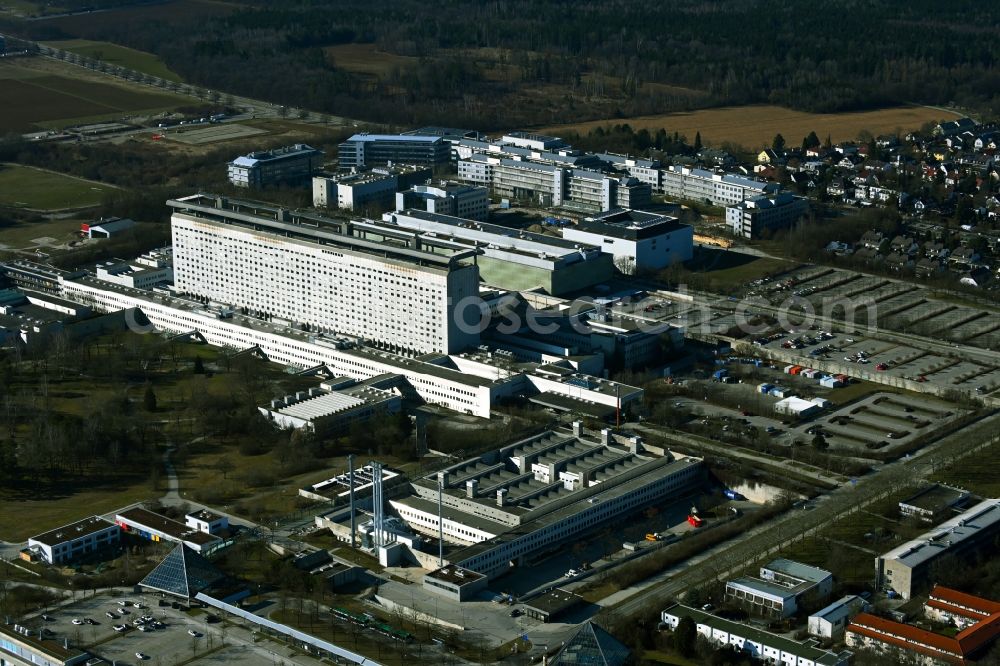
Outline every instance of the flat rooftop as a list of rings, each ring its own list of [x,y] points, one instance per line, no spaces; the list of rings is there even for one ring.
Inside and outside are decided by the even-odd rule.
[[[935,484],[900,502],[900,506],[907,506],[930,511],[935,511],[953,505],[969,495],[966,491],[939,484]]]
[[[125,519],[137,525],[157,530],[173,538],[201,545],[205,545],[219,541],[218,537],[194,529],[184,524],[140,507],[134,507],[117,514],[116,519]]]
[[[679,230],[689,226],[680,223],[677,218],[671,216],[630,209],[623,209],[589,217],[582,220],[573,228],[583,231],[630,240],[639,240],[656,237]]]
[[[584,598],[570,591],[561,588],[557,588],[548,592],[538,596],[526,602],[522,602],[522,606],[539,611],[550,616],[554,616],[562,612],[585,602]]]
[[[766,595],[781,599],[789,599],[814,586],[813,582],[804,582],[794,586],[787,586],[778,584],[757,578],[749,577],[740,577],[730,581],[726,584],[742,587],[762,595]]]
[[[881,556],[883,561],[896,560],[910,568],[914,568],[924,564],[964,541],[981,537],[1000,529],[1000,499],[988,499],[979,503],[965,512],[945,522],[915,539],[903,544]]]
[[[834,665],[840,662],[838,655],[815,646],[815,642],[804,643],[755,628],[751,626],[727,620],[697,609],[679,604],[675,604],[664,611],[679,617],[689,617],[698,625],[705,625],[729,633],[738,635],[752,641],[790,653],[822,665]]]
[[[831,572],[824,570],[820,568],[783,558],[778,558],[768,563],[763,568],[776,572],[807,581],[818,583],[832,577]]]
[[[216,513],[206,509],[203,509],[195,512],[188,513],[187,516],[208,522],[214,522],[225,518],[220,514]]]
[[[200,221],[240,228],[253,233],[273,234],[285,243],[289,239],[331,246],[347,251],[376,256],[385,261],[395,260],[410,265],[447,270],[476,255],[477,251],[466,247],[456,248],[454,244],[443,242],[400,229],[392,230],[384,225],[379,229],[372,223],[340,220],[323,216],[312,212],[292,211],[260,202],[200,193],[178,199],[167,200],[167,204],[174,212]],[[380,232],[377,241],[367,237],[375,229]]]
[[[484,575],[455,565],[450,565],[438,569],[426,574],[426,577],[442,581],[456,585],[461,585],[479,581],[485,577]]]
[[[6,624],[0,623],[0,635],[22,643],[42,654],[48,655],[63,662],[80,660],[87,654],[85,651],[70,647],[64,647],[63,643],[55,638],[40,638],[37,630],[33,631],[16,623]]]
[[[28,540],[41,543],[49,546],[53,546],[89,535],[116,526],[110,522],[99,516],[92,516],[32,537]]]

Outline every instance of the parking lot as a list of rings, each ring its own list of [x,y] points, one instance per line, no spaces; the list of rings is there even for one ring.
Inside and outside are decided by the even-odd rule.
[[[119,664],[137,664],[147,661],[160,664],[177,663],[190,660],[200,654],[222,646],[221,626],[206,624],[207,614],[190,616],[184,610],[160,605],[158,596],[131,594],[126,597],[101,594],[76,600],[71,604],[46,613],[48,620],[38,617],[34,622],[35,628],[44,629],[48,635],[57,639],[65,638],[73,645],[81,646],[111,662]],[[150,621],[144,624],[150,629],[141,631],[133,624],[144,615],[159,623],[155,629]],[[124,631],[116,631],[114,626],[128,625]],[[127,599],[129,603],[126,607],[118,602]],[[139,603],[145,608],[136,608],[133,603]],[[117,616],[113,618],[106,616],[109,612]]]
[[[907,444],[922,433],[930,432],[964,413],[951,405],[930,397],[889,393],[877,393],[837,410],[790,428],[787,437],[796,437],[807,442],[820,431],[831,448],[863,455],[866,450],[887,450]]]
[[[924,287],[877,276],[869,276],[844,270],[818,267],[811,267],[795,270],[753,286],[749,291],[750,295],[761,297],[774,306],[786,304],[792,299],[805,299],[815,312],[832,316],[841,316],[845,309],[854,311],[853,322],[860,324],[874,324],[891,329],[929,336],[988,349],[996,348],[1000,343],[1000,322],[993,312],[966,305],[953,303],[936,298]]]

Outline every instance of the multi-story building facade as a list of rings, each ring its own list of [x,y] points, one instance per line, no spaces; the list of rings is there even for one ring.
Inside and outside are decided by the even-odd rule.
[[[349,169],[370,166],[393,164],[421,165],[434,167],[447,165],[450,161],[451,145],[443,136],[369,134],[362,133],[354,135],[338,146],[339,169]]]
[[[65,639],[47,638],[39,635],[39,630],[16,624],[2,623],[0,627],[0,666],[76,666],[89,663],[93,660],[97,663],[107,663],[72,645]]]
[[[660,269],[672,264],[691,260],[693,253],[693,227],[681,224],[673,217],[626,209],[586,218],[576,225],[562,228],[562,234],[564,239],[595,245],[613,256],[620,270],[627,273]]]
[[[674,166],[660,171],[660,181],[663,193],[671,197],[706,202],[713,205],[727,205],[737,203],[746,199],[768,194],[775,194],[781,189],[778,184],[759,181],[737,175],[716,173],[711,171],[680,166]]]
[[[757,239],[761,237],[765,231],[773,231],[790,227],[809,212],[809,205],[805,198],[786,193],[769,196],[760,196],[726,206],[726,222],[732,233],[740,237]]]
[[[662,192],[660,161],[631,157],[610,153],[603,153],[597,155],[601,162],[612,168],[625,173],[650,186],[651,190],[655,192]]]
[[[436,185],[415,185],[408,190],[396,194],[396,211],[401,211],[409,208],[422,209],[428,212],[485,222],[489,215],[489,204],[488,187],[473,186],[452,182],[442,182]]]
[[[795,614],[806,600],[813,601],[824,598],[829,595],[832,589],[832,574],[827,571],[785,559],[777,559],[760,568],[759,577],[742,577],[727,582],[725,593],[728,600],[767,617],[785,618]]]
[[[359,337],[391,348],[422,353],[458,351],[478,344],[478,332],[462,318],[459,303],[478,294],[478,269],[471,260],[476,251],[455,252],[443,246],[438,253],[420,247],[422,242],[429,249],[433,242],[386,229],[376,230],[361,222],[340,222],[310,214],[299,214],[261,204],[197,195],[167,202],[173,209],[172,222],[175,291],[322,332],[335,332]]]
[[[355,171],[350,173],[337,175],[319,175],[312,178],[313,194],[313,206],[358,211],[374,208],[388,209],[392,207],[397,192],[428,181],[433,176],[433,170],[428,167],[404,166],[377,167],[367,171]]]
[[[25,552],[30,557],[36,557],[49,564],[59,564],[71,562],[87,554],[115,545],[119,542],[120,531],[118,526],[98,516],[93,516],[29,538]]]
[[[1000,499],[988,499],[977,504],[961,514],[952,518],[926,533],[876,558],[876,584],[879,589],[891,590],[904,599],[909,599],[929,583],[928,575],[934,562],[946,554],[958,555],[982,547],[990,542],[991,537],[1000,531]]]
[[[257,151],[237,158],[228,165],[228,179],[234,186],[254,189],[286,183],[296,183],[306,180],[321,164],[323,153],[305,144],[297,144],[269,151]]]

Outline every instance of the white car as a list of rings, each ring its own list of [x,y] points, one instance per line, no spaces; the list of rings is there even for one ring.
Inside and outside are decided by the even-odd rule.
[[[132,604],[134,608],[139,609],[145,608],[145,606],[139,602],[136,602]]]
[[[141,652],[136,652],[135,654],[136,658],[140,660],[144,660],[148,659],[148,656]]]
[[[84,624],[83,620],[82,620],[78,618],[73,618],[71,622],[72,622],[73,625],[80,625]]]
[[[200,633],[190,628],[187,632],[190,636],[195,637],[200,637],[201,635]]]
[[[121,625],[114,625],[113,628],[116,632],[122,632],[126,630],[127,626],[123,624]]]
[[[110,619],[117,619],[118,615],[110,611],[105,613],[106,617]]]
[[[578,571],[574,569],[571,569],[566,572],[565,577],[569,577],[570,578],[575,577],[579,575]]]
[[[125,606],[129,605],[130,602],[127,600],[120,600],[116,603],[120,606]]]

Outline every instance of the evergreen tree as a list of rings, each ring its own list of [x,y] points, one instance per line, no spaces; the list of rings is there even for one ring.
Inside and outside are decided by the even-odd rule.
[[[772,142],[772,148],[776,153],[780,154],[784,151],[786,143],[784,137],[779,133],[775,135],[775,136]]]
[[[203,362],[200,356],[196,356],[194,363],[194,368],[193,370],[195,374],[204,374],[205,372]]]
[[[157,398],[151,386],[147,386],[143,399],[144,407],[147,412],[155,412],[157,408]]]
[[[696,154],[701,152],[703,146],[701,137],[700,132],[696,132],[693,149]]]

